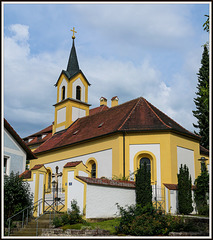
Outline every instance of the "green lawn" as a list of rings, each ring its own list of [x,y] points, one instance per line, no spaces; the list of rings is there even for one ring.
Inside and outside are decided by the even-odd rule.
[[[115,234],[115,227],[119,225],[120,220],[119,218],[115,218],[115,219],[106,220],[104,221],[92,222],[88,221],[85,223],[81,223],[70,225],[65,225],[61,227],[60,228],[64,229],[62,230],[71,229],[79,229],[86,228],[93,229],[97,228],[106,230],[110,231],[110,234]]]

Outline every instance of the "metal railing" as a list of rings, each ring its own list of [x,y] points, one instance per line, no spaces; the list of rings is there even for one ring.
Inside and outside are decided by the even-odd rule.
[[[49,217],[49,223],[51,223],[51,219],[52,211],[54,215],[53,215],[55,218],[55,212],[60,212],[65,206],[66,205],[62,202],[65,202],[65,199],[61,200],[61,199],[57,201],[53,201],[52,204],[50,204],[47,202],[52,200],[44,200],[44,204],[45,202],[48,206],[47,209],[44,210],[43,214],[39,216],[35,219],[36,223],[36,236],[38,236],[38,220],[44,215],[49,213],[50,214]],[[62,205],[60,209],[58,209],[58,204],[59,206],[61,202],[61,206]]]
[[[7,219],[8,225],[8,237],[10,234],[11,228],[11,224],[12,220],[20,214],[22,220],[21,221],[21,225],[23,229],[25,223],[26,226],[27,225],[29,221],[29,216],[30,218],[32,217],[34,212],[35,212],[37,209],[39,213],[40,212],[41,204],[43,203],[43,199],[40,199],[31,205],[25,208],[14,215]],[[22,213],[22,217],[21,215]]]

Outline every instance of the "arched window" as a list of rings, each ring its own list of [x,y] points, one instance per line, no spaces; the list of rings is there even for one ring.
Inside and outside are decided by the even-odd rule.
[[[51,188],[51,171],[49,169],[47,175],[48,173],[48,177],[47,188],[49,191]]]
[[[81,88],[82,87],[78,86],[76,88],[76,99],[81,100]]]
[[[91,172],[91,176],[92,178],[96,178],[96,165],[94,162],[92,165]]]
[[[140,159],[140,167],[141,169],[142,165],[144,165],[146,162],[147,170],[151,171],[151,163],[149,158],[145,157],[144,157]]]
[[[62,100],[66,99],[65,98],[65,86],[63,86],[61,92],[62,90]]]

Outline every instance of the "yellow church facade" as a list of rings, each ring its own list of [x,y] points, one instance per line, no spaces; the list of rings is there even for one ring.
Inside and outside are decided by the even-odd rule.
[[[193,184],[201,170],[200,158],[205,156],[207,166],[209,163],[208,151],[200,146],[200,137],[190,132],[181,126],[142,97],[118,105],[118,96],[111,98],[111,107],[107,107],[107,99],[100,97],[100,107],[91,109],[88,102],[89,82],[79,67],[73,38],[73,42],[66,71],[62,71],[55,85],[57,89],[57,99],[55,106],[54,124],[37,133],[24,138],[28,145],[34,152],[37,158],[30,161],[29,170],[25,171],[22,175],[29,184],[34,196],[34,202],[42,203],[34,215],[39,215],[45,211],[52,211],[50,204],[57,204],[57,211],[66,211],[70,208],[70,204],[73,199],[77,200],[80,209],[86,218],[112,217],[116,215],[117,210],[116,203],[122,206],[135,204],[135,179],[134,174],[141,165],[146,162],[151,172],[151,181],[153,188],[153,203],[157,204],[170,213],[177,213],[177,174],[181,164],[186,164],[189,169]],[[57,187],[53,188],[53,183],[57,177]]]

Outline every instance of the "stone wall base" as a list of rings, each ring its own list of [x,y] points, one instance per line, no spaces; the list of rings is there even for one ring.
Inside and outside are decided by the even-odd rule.
[[[62,230],[64,229],[42,229],[42,232],[41,236],[106,236],[110,235],[110,232],[108,230],[98,229],[84,229],[80,230],[74,229],[68,229],[64,231]]]

